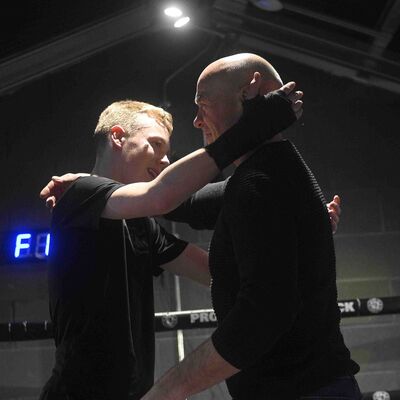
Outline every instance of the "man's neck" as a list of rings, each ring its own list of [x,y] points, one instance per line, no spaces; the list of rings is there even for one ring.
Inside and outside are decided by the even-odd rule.
[[[101,158],[97,157],[96,160],[95,164],[92,170],[91,174],[94,175],[100,176],[112,179],[119,182],[122,182],[123,178],[124,177],[120,176],[120,171],[109,159],[105,158]]]

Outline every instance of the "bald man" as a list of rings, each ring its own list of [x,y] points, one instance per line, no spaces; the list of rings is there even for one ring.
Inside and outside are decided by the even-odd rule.
[[[300,399],[340,398],[360,399],[361,395],[354,375],[360,368],[351,358],[340,331],[340,313],[337,303],[334,242],[324,197],[314,176],[293,144],[278,134],[255,151],[250,152],[234,162],[237,169],[226,184],[222,208],[219,213],[209,251],[213,306],[217,315],[218,325],[212,336],[179,364],[167,372],[141,400],[182,400],[225,379],[230,393],[235,400]],[[202,72],[198,80],[195,100],[198,110],[194,123],[210,144],[238,120],[242,112],[242,102],[248,95],[250,84],[259,86],[259,94],[265,94],[282,86],[281,78],[272,65],[259,56],[245,53],[223,58],[212,63]],[[301,105],[302,92],[296,92],[297,100]],[[291,203],[296,198],[296,209]]]

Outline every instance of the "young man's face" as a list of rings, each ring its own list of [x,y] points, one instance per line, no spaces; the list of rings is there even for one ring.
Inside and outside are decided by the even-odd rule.
[[[193,122],[194,126],[202,130],[204,139],[207,144],[211,143],[216,140],[219,136],[238,121],[242,113],[242,104],[240,100],[240,95],[239,91],[235,92],[231,87],[206,82],[200,78],[198,82],[195,100],[198,110],[195,118]]]
[[[139,121],[141,128],[134,133],[126,137],[122,147],[123,171],[124,183],[145,182],[153,180],[165,168],[169,165],[169,161],[167,155],[170,149],[169,136],[168,130],[153,119],[145,114],[139,116]]]

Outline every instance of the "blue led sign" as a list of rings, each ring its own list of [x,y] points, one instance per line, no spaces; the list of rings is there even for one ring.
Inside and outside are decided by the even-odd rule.
[[[40,232],[38,233],[21,233],[16,235],[15,240],[13,244],[13,250],[14,258],[19,259],[33,258],[40,259],[45,259],[48,257],[50,248],[50,234],[46,232]]]
[[[48,231],[28,230],[17,232],[0,232],[0,264],[7,264],[16,262],[35,261],[45,261],[48,257],[51,250],[51,236]]]

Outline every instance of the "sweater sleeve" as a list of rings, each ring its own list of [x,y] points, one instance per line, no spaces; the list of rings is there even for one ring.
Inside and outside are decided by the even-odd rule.
[[[242,181],[233,196],[226,195],[225,206],[226,214],[224,219],[230,234],[240,281],[240,287],[233,307],[213,333],[212,340],[217,352],[227,361],[239,369],[247,368],[269,352],[280,338],[291,328],[296,317],[298,303],[297,282],[297,239],[294,215],[287,206],[288,202],[278,197],[276,189],[264,174],[254,174]]]
[[[202,230],[203,229],[214,229],[216,222],[222,206],[225,187],[227,181],[220,181],[222,182],[210,183],[197,192],[184,202],[177,208],[164,216],[166,219],[178,222],[183,222],[189,224],[194,229]]]

